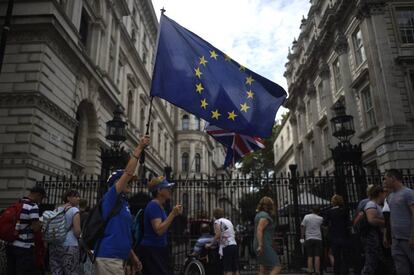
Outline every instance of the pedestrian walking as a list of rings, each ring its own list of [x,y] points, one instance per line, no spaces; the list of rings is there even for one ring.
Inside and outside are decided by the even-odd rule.
[[[181,215],[183,211],[183,207],[179,204],[174,207],[168,216],[167,215],[165,209],[167,200],[171,199],[173,183],[168,182],[163,176],[152,178],[148,186],[151,193],[154,199],[147,204],[144,213],[144,235],[139,247],[138,248],[138,252],[143,265],[143,274],[148,275],[171,275],[173,274],[169,265],[169,252],[167,244],[167,233],[172,223],[177,216]]]
[[[329,209],[324,220],[324,225],[328,227],[328,233],[330,240],[330,245],[333,256],[333,267],[334,275],[348,274],[350,253],[351,248],[349,226],[350,228],[350,222],[349,218],[348,211],[344,206],[344,200],[342,196],[338,195],[334,195],[331,199],[332,207],[333,208]]]
[[[384,176],[384,184],[391,192],[387,198],[388,205],[390,210],[391,240],[387,239],[386,242],[391,244],[391,251],[394,262],[397,275],[403,275],[414,274],[414,191],[411,189],[404,186],[402,182],[403,178],[401,172],[395,169],[389,169]]]
[[[259,271],[259,275],[265,275],[268,271],[270,275],[275,275],[279,274],[281,270],[281,266],[278,254],[276,252],[273,247],[273,238],[275,230],[276,225],[274,220],[276,215],[276,211],[274,201],[269,197],[265,196],[260,200],[256,210],[255,223],[254,246],[257,252],[257,258],[260,270]]]
[[[224,274],[229,275],[239,275],[239,259],[237,243],[235,237],[235,232],[234,227],[232,223],[228,218],[224,218],[224,210],[221,208],[217,208],[213,210],[213,215],[215,219],[214,223],[215,241],[219,243],[219,253],[222,259],[223,264],[223,268]]]
[[[95,249],[95,253],[96,259],[94,267],[94,271],[96,275],[124,274],[124,261],[130,259],[135,269],[140,271],[141,267],[141,263],[132,249],[132,218],[126,198],[126,194],[131,192],[130,182],[133,177],[141,154],[145,147],[149,144],[150,140],[148,136],[144,136],[140,141],[138,145],[134,150],[125,169],[116,171],[108,178],[107,182],[109,189],[104,195],[102,203],[102,217],[107,220],[110,214],[117,204],[121,203],[121,207],[118,213],[109,219],[105,228],[104,236],[98,243]]]
[[[309,274],[320,274],[320,259],[322,252],[322,239],[321,226],[323,222],[323,218],[319,215],[320,211],[320,207],[314,207],[311,214],[305,215],[305,216],[301,224],[301,243],[304,243],[305,248],[307,256],[307,265]]]
[[[383,204],[385,197],[385,193],[381,186],[373,186],[368,193],[370,201],[367,202],[364,208],[364,212],[368,223],[367,229],[364,230],[364,234],[361,235],[364,247],[365,261],[364,266],[361,272],[361,275],[371,275],[378,274],[379,271],[378,268],[381,262],[386,267],[386,263],[382,245],[382,231],[381,231],[385,224],[382,212],[381,204]]]
[[[36,260],[34,246],[34,233],[39,232],[41,228],[41,224],[39,220],[39,208],[38,206],[46,195],[46,192],[42,186],[36,186],[28,190],[30,194],[20,200],[22,206],[18,222],[16,223],[15,228],[18,234],[17,239],[7,246],[7,275],[35,275],[39,273],[36,267]]]
[[[49,243],[49,263],[51,275],[76,275],[80,274],[80,253],[78,241],[81,231],[80,217],[78,205],[79,207],[80,193],[76,190],[68,190],[62,197],[64,204],[57,208],[58,212],[64,211],[66,228],[66,236],[63,243]]]

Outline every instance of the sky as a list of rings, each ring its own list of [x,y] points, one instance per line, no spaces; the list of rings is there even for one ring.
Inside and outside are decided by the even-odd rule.
[[[160,15],[160,9],[164,6],[166,15],[184,27],[195,33],[228,55],[240,64],[280,85],[287,91],[287,85],[286,80],[283,76],[285,69],[284,65],[287,61],[288,50],[294,38],[299,36],[300,30],[300,23],[303,15],[307,15],[310,5],[309,0],[152,0],[158,19]],[[282,108],[277,115],[277,119],[287,110]]]

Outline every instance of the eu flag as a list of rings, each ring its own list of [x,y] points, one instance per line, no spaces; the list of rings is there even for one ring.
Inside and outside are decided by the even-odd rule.
[[[159,39],[150,95],[162,98],[179,107],[223,129],[252,136],[266,137],[271,135],[276,112],[283,103],[287,95],[282,87],[244,67],[216,48],[190,31],[184,28],[163,14],[161,17]]]

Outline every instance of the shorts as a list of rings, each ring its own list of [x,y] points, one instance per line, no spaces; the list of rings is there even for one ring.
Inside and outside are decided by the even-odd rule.
[[[322,248],[322,242],[321,240],[313,239],[308,239],[310,240],[306,240],[304,245],[306,250],[307,256],[310,257],[319,257],[321,256]]]
[[[223,268],[224,272],[234,272],[239,271],[239,262],[238,249],[237,245],[230,245],[223,248]]]

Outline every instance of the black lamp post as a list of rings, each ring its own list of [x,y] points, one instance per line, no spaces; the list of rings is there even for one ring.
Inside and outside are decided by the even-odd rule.
[[[117,104],[117,106],[114,112],[113,111],[114,116],[112,120],[106,122],[106,134],[105,138],[110,141],[114,149],[115,148],[119,148],[121,143],[125,141],[126,139],[126,127],[127,123],[122,120],[123,111],[121,106]]]
[[[106,134],[105,138],[111,143],[111,147],[109,149],[101,147],[101,179],[103,184],[109,176],[112,171],[118,169],[123,169],[126,165],[129,159],[129,155],[120,144],[126,140],[126,127],[127,123],[122,119],[123,111],[121,106],[118,104],[114,112],[113,111],[114,116],[112,120],[106,122]],[[104,187],[104,191],[106,191]]]
[[[366,182],[362,161],[362,152],[361,144],[355,145],[351,144],[351,139],[355,133],[355,130],[353,120],[353,116],[347,115],[345,107],[342,101],[338,100],[331,109],[332,109],[334,116],[331,120],[332,134],[339,141],[336,147],[331,150],[335,165],[335,192],[343,196],[346,202],[353,201],[358,201],[364,197]],[[348,190],[353,190],[349,192]]]

